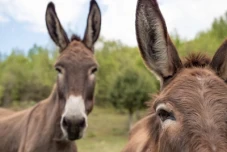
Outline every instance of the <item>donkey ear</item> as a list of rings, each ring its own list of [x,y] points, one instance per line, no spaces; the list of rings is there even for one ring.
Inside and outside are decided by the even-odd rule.
[[[215,54],[210,65],[217,74],[220,77],[224,80],[227,81],[227,40],[225,40],[221,46],[219,48]]]
[[[182,64],[175,47],[171,41],[169,37],[166,25],[163,17],[160,11],[158,4],[156,0],[138,0],[136,14],[136,32],[138,44],[142,57],[149,69],[155,72],[160,79],[165,82],[169,78],[173,76],[182,65]]]
[[[63,28],[58,18],[56,13],[54,4],[51,2],[50,2],[47,7],[46,14],[46,24],[49,34],[54,42],[56,43],[56,45],[60,47],[60,52],[66,48],[69,43],[69,40],[66,33]]]
[[[99,8],[98,5],[95,0],[91,0],[90,5],[90,9],[89,14],[87,20],[87,25],[86,30],[83,41],[86,46],[90,49],[93,50],[94,44],[97,40],[99,36],[101,27],[101,13]]]

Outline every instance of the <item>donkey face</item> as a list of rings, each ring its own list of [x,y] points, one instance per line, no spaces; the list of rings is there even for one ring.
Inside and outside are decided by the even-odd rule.
[[[156,97],[151,107],[149,116],[144,129],[147,135],[147,142],[137,147],[137,151],[166,152],[172,151],[177,152],[205,152],[226,151],[227,147],[227,86],[225,82],[227,79],[227,40],[223,43],[214,56],[212,60],[200,55],[189,57],[187,62],[182,63],[174,46],[169,37],[164,19],[161,13],[156,0],[139,0],[137,5],[136,22],[136,27],[137,39],[141,54],[148,68],[156,74],[161,83],[161,91]],[[141,128],[136,128],[138,132]]]
[[[154,145],[158,144],[157,151],[169,151],[169,150],[178,152],[183,151],[194,152],[201,151],[203,152],[226,151],[227,145],[227,110],[227,95],[226,91],[227,87],[224,81],[217,76],[214,72],[209,69],[194,68],[190,69],[182,69],[162,90],[155,99],[151,109],[153,111],[152,116],[149,122],[152,126],[149,128],[152,138],[158,140],[152,144]]]
[[[76,36],[72,37],[71,42],[68,38],[59,20],[55,11],[54,3],[49,3],[47,7],[46,16],[46,24],[50,35],[52,39],[60,49],[60,55],[56,62],[55,67],[58,72],[57,87],[60,103],[58,104],[64,105],[64,109],[62,115],[60,124],[64,137],[69,140],[73,140],[81,138],[87,126],[87,116],[92,110],[94,102],[95,74],[97,70],[97,63],[94,57],[94,44],[99,36],[101,24],[101,15],[100,10],[95,0],[91,0],[90,5],[90,10],[89,15],[87,21],[87,26],[84,38],[85,39],[81,40]]]

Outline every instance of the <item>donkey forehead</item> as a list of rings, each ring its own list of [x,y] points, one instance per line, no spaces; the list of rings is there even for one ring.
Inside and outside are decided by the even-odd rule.
[[[223,80],[217,76],[211,71],[207,69],[199,68],[195,68],[193,69],[185,69],[180,72],[160,93],[157,97],[157,99],[154,104],[156,106],[161,102],[168,102],[176,108],[181,111],[193,109],[193,110],[200,111],[205,108],[209,109],[216,108],[221,108],[219,109],[227,108],[227,86]],[[220,101],[222,102],[217,102]]]
[[[69,45],[60,55],[56,63],[56,65],[67,66],[68,64],[78,66],[97,66],[97,63],[92,52],[92,51],[85,47],[83,43],[73,40]]]

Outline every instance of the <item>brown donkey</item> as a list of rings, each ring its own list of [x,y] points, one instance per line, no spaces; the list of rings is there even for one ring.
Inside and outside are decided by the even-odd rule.
[[[161,86],[161,90],[155,97],[149,109],[149,114],[134,126],[130,133],[129,141],[123,152],[227,152],[227,84],[227,40],[222,44],[212,59],[201,54],[195,55],[191,55],[181,62],[175,47],[170,39],[165,22],[156,0],[138,0],[136,16],[136,29],[137,39],[141,54],[148,68],[154,72],[160,80]]]
[[[54,42],[60,47],[60,55],[57,60],[55,67],[58,72],[57,81],[50,96],[33,107],[29,109],[9,115],[9,116],[0,118],[0,151],[3,152],[77,152],[76,147],[73,141],[82,137],[87,126],[87,116],[92,110],[94,102],[93,98],[95,85],[95,73],[97,69],[97,64],[94,55],[94,44],[99,36],[101,24],[101,15],[100,10],[95,0],[91,0],[90,5],[90,10],[87,22],[87,27],[83,41],[76,36],[72,37],[71,42],[68,38],[56,14],[54,4],[49,2],[46,13],[46,22],[49,33]]]
[[[14,113],[14,111],[2,108],[0,108],[0,117],[8,116],[9,115]]]

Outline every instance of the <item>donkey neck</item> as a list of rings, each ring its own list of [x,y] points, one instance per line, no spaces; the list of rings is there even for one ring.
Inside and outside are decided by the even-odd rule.
[[[43,104],[45,110],[44,112],[46,116],[45,115],[46,120],[45,118],[46,123],[49,127],[50,128],[54,128],[51,130],[55,132],[53,133],[56,138],[60,138],[58,137],[61,136],[60,121],[62,113],[63,113],[65,101],[61,100],[58,93],[56,84],[55,84],[49,97],[45,100],[40,103]]]
[[[63,141],[62,138],[63,137],[60,125],[61,115],[63,111],[64,107],[64,101],[61,101],[59,98],[56,85],[55,85],[50,96],[45,100],[42,101],[35,107],[30,115],[29,125],[28,125],[26,138],[24,143],[25,143],[26,150],[32,151],[36,148],[36,151],[46,151],[47,149],[52,152],[53,151],[58,152],[59,150],[57,149],[65,149],[62,151],[73,148],[71,147],[73,146],[74,148],[74,143],[69,141]],[[38,132],[40,134],[34,134],[34,132]],[[33,140],[31,141],[30,137],[33,137]],[[33,145],[32,148],[28,148],[31,147],[28,145]]]

